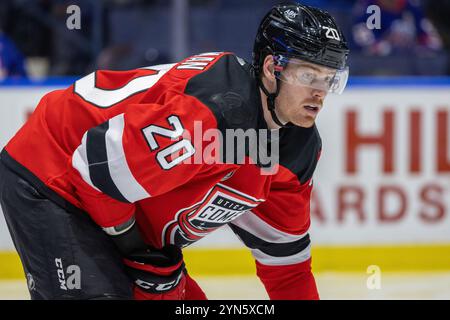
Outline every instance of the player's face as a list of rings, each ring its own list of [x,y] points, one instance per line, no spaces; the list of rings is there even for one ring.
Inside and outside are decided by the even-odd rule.
[[[305,127],[309,127],[313,126],[318,114],[322,109],[324,100],[328,91],[319,85],[309,86],[308,83],[314,81],[319,83],[328,79],[333,76],[333,71],[328,68],[306,62],[299,64],[289,64],[283,72],[285,77],[294,80],[290,81],[281,81],[280,84],[281,85],[279,94],[276,100],[276,109],[280,119],[285,122],[290,122],[298,126]]]

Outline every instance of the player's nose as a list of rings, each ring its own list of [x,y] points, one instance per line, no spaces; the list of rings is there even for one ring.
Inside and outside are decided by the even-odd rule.
[[[317,89],[313,89],[312,92],[312,96],[316,99],[320,99],[322,101],[325,97],[327,93],[325,90]]]

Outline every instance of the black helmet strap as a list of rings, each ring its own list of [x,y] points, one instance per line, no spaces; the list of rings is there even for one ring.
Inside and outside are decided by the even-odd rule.
[[[276,80],[276,89],[274,93],[270,93],[264,85],[261,78],[259,77],[258,76],[259,84],[259,85],[267,97],[267,105],[270,112],[273,120],[278,126],[283,127],[287,127],[288,125],[281,122],[276,114],[275,109],[275,100],[279,93],[280,89],[280,81],[277,77]]]

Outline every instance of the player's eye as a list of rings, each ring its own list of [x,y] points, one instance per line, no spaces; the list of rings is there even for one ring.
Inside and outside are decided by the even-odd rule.
[[[335,77],[332,76],[326,76],[324,79],[325,82],[328,83],[332,83],[333,82],[333,78]]]
[[[329,86],[327,87],[332,87],[336,80],[336,77],[334,75],[330,75],[324,78],[324,82]]]
[[[330,83],[330,89],[335,89],[339,86],[340,78],[338,75],[336,75],[332,77]]]
[[[314,73],[310,72],[304,72],[300,74],[299,80],[304,84],[312,84],[314,81],[316,77],[316,75]]]

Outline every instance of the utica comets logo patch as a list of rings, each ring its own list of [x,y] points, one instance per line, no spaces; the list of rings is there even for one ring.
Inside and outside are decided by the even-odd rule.
[[[188,208],[183,209],[176,213],[175,219],[166,225],[163,230],[162,239],[162,244],[174,244],[181,247],[187,246],[207,235],[211,232],[235,219],[247,211],[255,207],[265,199],[257,199],[221,184],[216,184],[207,194],[202,201]]]

